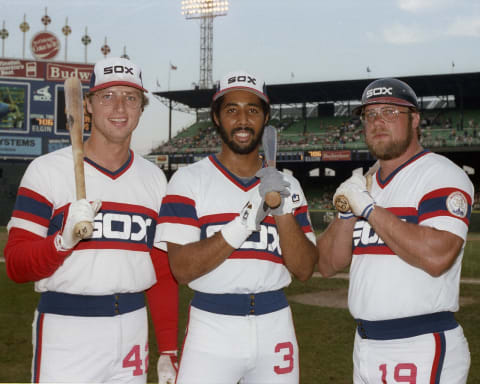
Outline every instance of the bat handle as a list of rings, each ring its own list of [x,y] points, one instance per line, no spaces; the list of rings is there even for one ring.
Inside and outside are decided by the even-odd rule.
[[[81,239],[90,238],[93,232],[93,227],[92,223],[87,221],[83,221],[76,224],[75,223],[74,229],[74,233],[76,237]]]
[[[279,192],[273,191],[269,191],[271,192],[267,192],[265,198],[265,203],[272,209],[274,209],[280,206],[281,202],[281,197]]]
[[[339,212],[344,213],[348,212],[350,209],[350,205],[348,200],[345,195],[340,195],[335,198],[335,199],[334,203],[335,207]],[[370,174],[366,176],[366,188],[369,193],[371,191],[372,181],[372,175]]]
[[[369,173],[366,177],[366,187],[368,192],[370,193],[372,185],[372,175],[370,174]]]

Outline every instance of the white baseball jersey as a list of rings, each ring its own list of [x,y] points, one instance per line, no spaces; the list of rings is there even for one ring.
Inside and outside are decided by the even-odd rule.
[[[259,179],[255,178],[245,183],[230,172],[213,155],[193,164],[180,169],[172,176],[167,189],[167,193],[162,205],[155,245],[160,247],[160,242],[170,242],[182,245],[210,237],[224,225],[234,219],[249,200],[251,195],[259,185]],[[273,216],[267,216],[261,224],[261,231],[253,233],[240,248],[234,251],[227,260],[208,273],[192,281],[189,285],[194,290],[207,293],[254,293],[278,290],[290,284],[291,276],[284,264],[279,242],[279,237]],[[291,185],[290,190],[300,201],[300,205],[295,212],[295,217],[306,235],[314,243],[315,239],[308,215],[307,203],[299,182],[292,176],[284,175]]]
[[[283,261],[278,232],[272,216],[268,216],[261,222],[261,231],[252,233],[242,246],[232,252],[228,259],[208,273],[190,282],[189,286],[196,291],[190,310],[189,321],[177,379],[178,384],[195,383],[210,384],[247,383],[297,384],[299,379],[298,347],[291,312],[282,289],[291,282],[290,274]],[[226,169],[214,155],[175,172],[169,183],[166,196],[163,200],[155,245],[160,246],[161,242],[185,244],[208,238],[237,216],[253,194],[258,192],[259,179],[241,180]],[[285,174],[291,185],[290,190],[298,206],[293,214],[306,235],[311,241],[315,240],[310,222],[305,198],[297,180]],[[232,308],[238,309],[238,300],[246,299],[248,308],[254,308],[253,312],[235,313]],[[210,299],[214,308],[206,304]],[[204,296],[210,296],[202,302]],[[261,311],[270,307],[266,312]]]
[[[50,276],[34,283],[37,292],[53,291],[72,294],[93,295],[106,295],[116,293],[141,292],[153,285],[157,281],[150,256],[150,249],[153,243],[161,201],[166,191],[166,179],[162,171],[152,163],[135,154],[131,150],[129,160],[122,168],[113,173],[104,169],[88,159],[84,162],[87,200],[92,201],[98,199],[102,201],[102,208],[95,218],[93,235],[91,239],[81,241],[58,269]],[[21,182],[12,218],[8,224],[8,230],[15,227],[29,231],[41,237],[47,237],[61,229],[64,214],[70,203],[76,199],[73,167],[72,148],[68,147],[37,158],[29,165]]]
[[[463,253],[463,248],[450,269],[438,277],[433,277],[423,270],[410,265],[398,257],[393,252],[372,229],[366,220],[358,220],[353,231],[353,257],[350,270],[349,307],[353,317],[371,321],[392,319],[446,311],[457,312],[459,305],[459,283]],[[384,207],[405,221],[450,232],[466,240],[474,192],[473,186],[465,172],[445,157],[425,150],[415,156],[398,168],[385,180],[381,180],[378,171],[373,183],[371,193],[378,206]]]

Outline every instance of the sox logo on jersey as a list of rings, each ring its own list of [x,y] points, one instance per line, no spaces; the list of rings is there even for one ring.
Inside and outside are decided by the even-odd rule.
[[[100,238],[112,239],[129,240],[137,242],[147,242],[147,235],[149,227],[152,225],[152,220],[153,219],[136,214],[117,213],[111,212],[104,213],[100,212],[95,218],[94,225],[94,231],[92,235],[92,239],[102,239]]]
[[[243,243],[240,249],[253,249],[261,251],[266,251],[280,255],[282,254],[281,252],[278,232],[275,226],[260,224],[260,231],[258,231],[258,236],[255,235],[251,236],[248,240]],[[211,236],[222,228],[223,224],[221,225],[211,225],[206,228],[207,237]],[[258,237],[258,240],[254,239]]]

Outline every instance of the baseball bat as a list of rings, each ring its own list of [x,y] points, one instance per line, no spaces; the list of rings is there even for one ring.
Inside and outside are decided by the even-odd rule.
[[[76,77],[71,77],[66,79],[64,84],[65,102],[67,121],[67,125],[69,130],[72,147],[76,194],[76,200],[86,199],[86,192],[84,170],[83,136],[84,120],[84,113],[82,89],[81,81]],[[93,231],[93,227],[92,223],[85,221],[76,224],[74,228],[74,232],[76,236],[83,239],[91,236]]]
[[[269,125],[265,127],[264,132],[262,138],[262,144],[264,152],[266,164],[270,167],[276,167],[277,141],[277,132],[275,127]],[[265,202],[269,207],[273,209],[278,207],[281,203],[281,197],[278,191],[271,191],[266,193]]]
[[[336,209],[340,212],[344,213],[349,211],[350,209],[350,205],[347,198],[343,195],[340,195],[335,198],[334,204]],[[368,170],[365,174],[367,191],[370,192],[372,183],[372,177],[379,168],[380,166],[378,159]]]

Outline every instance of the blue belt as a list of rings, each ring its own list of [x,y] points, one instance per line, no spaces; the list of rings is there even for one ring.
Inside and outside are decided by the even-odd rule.
[[[196,308],[210,312],[219,314],[240,316],[253,315],[261,315],[280,310],[288,306],[288,301],[282,289],[276,291],[272,291],[253,294],[211,294],[199,292],[195,292],[191,305]]]
[[[37,310],[41,313],[47,313],[74,316],[114,316],[134,311],[145,306],[144,292],[132,293],[127,293],[97,296],[87,295],[81,295],[53,292],[42,292]]]
[[[458,324],[452,312],[441,312],[437,313],[387,320],[377,321],[370,321],[359,319],[355,319],[359,336],[365,339],[382,340],[387,340],[405,338],[431,333],[440,332],[456,328]]]

